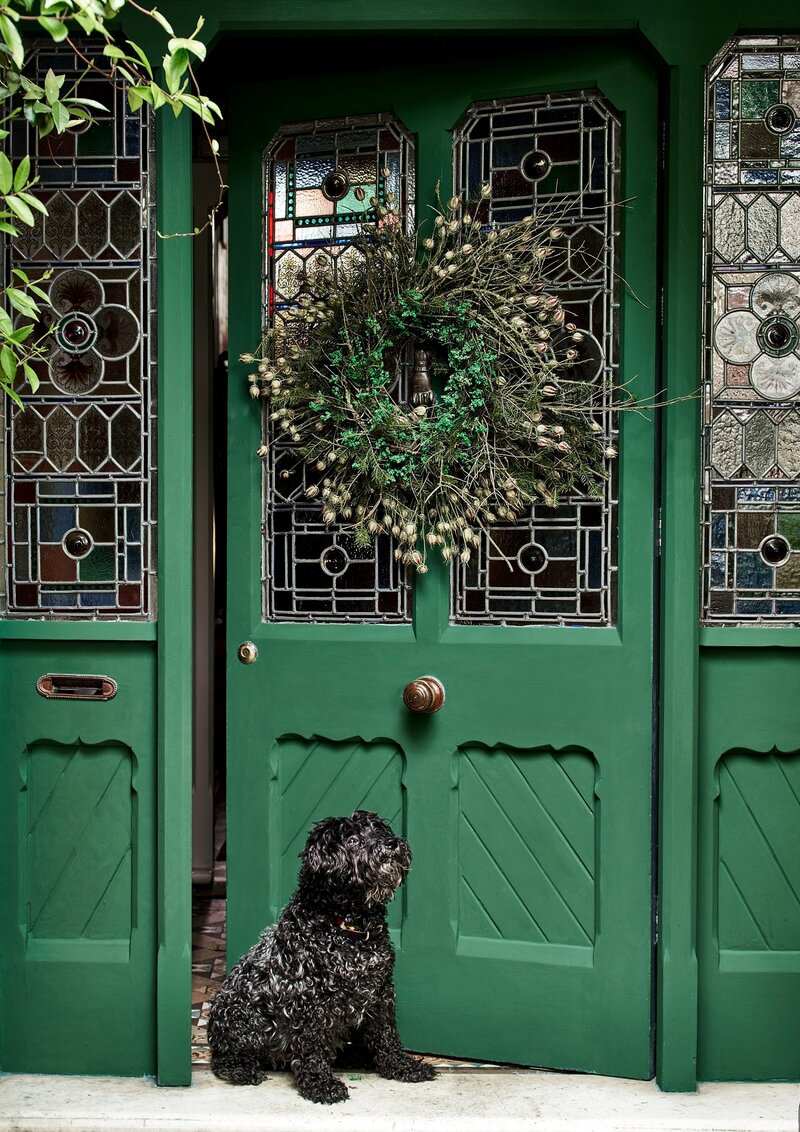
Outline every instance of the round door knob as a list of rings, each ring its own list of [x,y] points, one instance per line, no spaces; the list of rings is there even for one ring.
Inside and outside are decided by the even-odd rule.
[[[436,677],[427,675],[410,682],[404,689],[403,698],[406,708],[415,713],[435,713],[441,709],[445,701],[445,690],[442,684]]]
[[[244,664],[251,664],[255,662],[258,656],[258,650],[256,645],[252,642],[246,641],[239,646],[237,653],[239,661]]]

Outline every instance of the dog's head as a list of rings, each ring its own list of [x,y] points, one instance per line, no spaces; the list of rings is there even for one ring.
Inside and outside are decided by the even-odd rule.
[[[347,817],[331,817],[318,822],[311,830],[302,854],[301,883],[338,900],[373,908],[388,903],[407,874],[412,854],[407,842],[394,834],[390,826],[376,814],[360,810]]]

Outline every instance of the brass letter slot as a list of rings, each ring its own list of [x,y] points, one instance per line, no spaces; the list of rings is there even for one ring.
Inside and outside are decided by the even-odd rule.
[[[118,685],[111,677],[77,674],[45,674],[38,679],[36,687],[38,692],[46,698],[81,700],[107,700],[116,695]]]

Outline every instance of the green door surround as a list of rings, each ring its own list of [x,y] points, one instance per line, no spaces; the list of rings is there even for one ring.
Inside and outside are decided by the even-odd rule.
[[[715,0],[702,6],[683,0],[659,7],[632,0],[575,5],[570,13],[553,0],[496,0],[490,8],[477,0],[406,0],[378,8],[361,0],[300,0],[289,7],[277,0],[209,0],[203,7],[208,39],[224,34],[301,35],[306,32],[389,34],[394,32],[490,34],[497,31],[634,35],[645,39],[663,66],[665,136],[662,384],[670,397],[688,396],[699,386],[703,80],[705,65],[726,40],[741,31],[796,31],[782,2],[765,0],[755,12],[736,0]],[[699,435],[696,401],[673,406],[663,417],[662,611],[661,656],[661,768],[659,784],[659,933],[656,1018],[657,1080],[664,1090],[693,1090],[698,1077],[698,971],[697,916],[699,860],[697,825],[700,773],[698,718],[701,663],[713,691],[716,662],[739,656],[754,663],[766,644],[773,662],[792,663],[792,649],[800,644],[800,630],[698,629],[698,562]],[[185,297],[191,285],[192,242],[174,240],[160,244],[160,496],[161,534],[158,651],[158,933],[157,1064],[160,1084],[189,1084],[190,923],[191,685],[186,658],[191,647],[191,519],[185,496],[191,468],[191,321]],[[191,223],[189,123],[163,117],[159,131],[160,229],[185,230]],[[18,623],[0,623],[0,640],[13,663],[12,640],[81,641],[154,639],[156,627]],[[180,28],[195,25],[197,0],[165,0],[162,8]],[[800,744],[789,720],[782,720],[780,750],[795,751]],[[181,483],[181,498],[170,497],[170,483]]]

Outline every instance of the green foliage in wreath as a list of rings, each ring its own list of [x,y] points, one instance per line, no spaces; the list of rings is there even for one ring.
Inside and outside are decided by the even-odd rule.
[[[431,237],[405,232],[396,211],[373,202],[374,222],[363,227],[355,255],[339,263],[335,276],[309,279],[317,297],[303,296],[279,327],[267,334],[257,355],[245,354],[241,360],[258,363],[249,377],[251,396],[267,398],[272,437],[292,442],[307,467],[305,495],[322,501],[324,521],[353,527],[358,544],[369,547],[379,531],[393,534],[398,558],[424,573],[426,547],[439,547],[444,558],[468,561],[484,530],[491,536],[491,524],[516,520],[536,502],[552,506],[572,492],[598,496],[615,451],[598,420],[602,389],[574,373],[583,337],[545,281],[548,265],[562,231],[531,216],[503,229],[483,230],[470,206],[455,198],[437,208]],[[267,456],[270,446],[263,444],[257,454]]]

